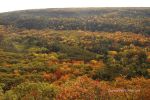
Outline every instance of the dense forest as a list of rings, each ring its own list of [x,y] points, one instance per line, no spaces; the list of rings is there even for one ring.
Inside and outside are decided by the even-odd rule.
[[[58,30],[78,30],[99,31],[116,32],[114,31],[131,32],[146,34],[150,34],[150,9],[148,8],[71,8],[65,9],[67,8],[62,9],[58,9],[54,9],[34,10],[30,10],[13,12],[0,14],[0,24],[7,25],[11,25],[19,28],[36,29],[41,29],[48,28]]]
[[[81,8],[69,8],[67,9],[54,9],[32,10],[21,11],[2,13],[0,15],[0,100],[148,100],[150,97],[150,28],[150,8]]]

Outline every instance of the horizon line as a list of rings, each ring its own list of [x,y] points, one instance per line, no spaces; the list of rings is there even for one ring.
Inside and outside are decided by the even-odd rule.
[[[27,9],[29,8],[25,9],[12,10],[8,11],[0,12],[0,14],[3,13],[7,13],[16,12],[23,11],[36,10],[40,10],[53,9],[80,9],[93,8],[146,8],[150,9],[150,7],[140,7],[136,6],[130,7],[126,6],[128,7],[122,6],[124,7],[119,6],[121,7],[117,6],[116,7],[114,6],[110,7],[112,6],[108,7],[103,6],[105,7],[94,7],[90,6],[92,7],[88,6],[90,7],[56,7],[42,8],[31,8]]]

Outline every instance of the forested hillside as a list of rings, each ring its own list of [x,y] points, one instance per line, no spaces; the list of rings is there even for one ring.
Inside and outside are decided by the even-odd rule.
[[[148,100],[150,97],[150,38],[150,8],[88,8],[84,9],[76,8],[71,9],[55,9],[33,10],[10,12],[0,14],[0,87],[0,100]]]
[[[19,28],[36,29],[40,29],[47,28],[59,30],[76,30],[80,29],[81,30],[98,31],[102,31],[113,32],[117,31],[128,32],[132,32],[146,34],[150,34],[150,9],[148,8],[69,8],[64,9],[50,9],[36,10],[16,11],[17,12],[4,13],[0,14],[0,24],[7,25],[11,25]]]

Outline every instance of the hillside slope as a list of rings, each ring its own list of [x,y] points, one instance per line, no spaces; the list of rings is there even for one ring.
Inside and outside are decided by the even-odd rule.
[[[98,31],[113,32],[117,31],[128,32],[132,32],[144,34],[150,34],[150,8],[70,8],[56,9],[52,8],[54,9],[46,9],[30,10],[18,11],[5,13],[1,13],[0,16],[0,24],[3,25],[10,25],[14,26],[18,28],[36,29],[51,28],[49,29],[64,30],[81,30]]]

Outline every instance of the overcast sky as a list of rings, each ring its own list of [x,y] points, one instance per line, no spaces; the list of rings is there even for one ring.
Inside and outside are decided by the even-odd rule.
[[[5,12],[19,10],[32,9],[49,8],[58,8],[75,7],[150,7],[150,0],[0,0],[0,12]]]

